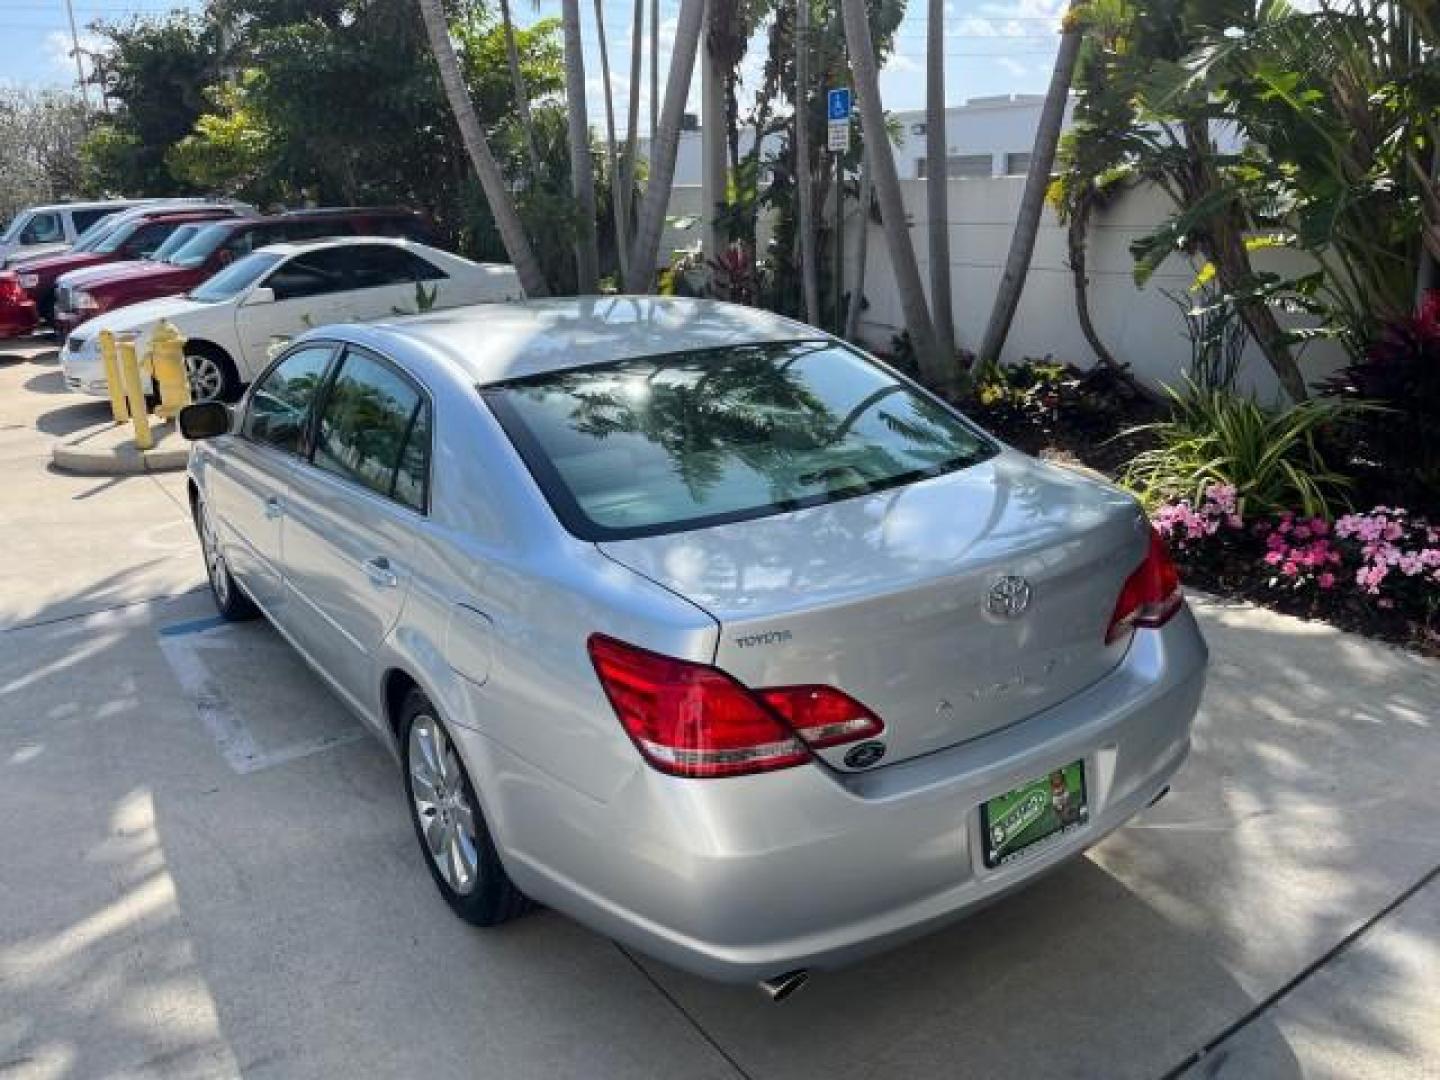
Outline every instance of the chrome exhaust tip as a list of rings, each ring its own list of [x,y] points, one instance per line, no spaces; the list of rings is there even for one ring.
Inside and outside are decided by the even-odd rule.
[[[783,1001],[803,987],[809,981],[809,972],[805,969],[797,969],[759,982],[759,987],[772,1001],[777,1002]]]

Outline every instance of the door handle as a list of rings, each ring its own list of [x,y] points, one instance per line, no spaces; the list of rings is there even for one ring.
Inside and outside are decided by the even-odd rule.
[[[399,580],[392,568],[389,559],[384,556],[376,556],[364,562],[363,567],[367,576],[373,584],[379,587],[394,588],[398,586]]]
[[[280,498],[275,496],[271,496],[265,499],[264,508],[265,515],[267,519],[277,519],[283,516],[284,512],[283,504]]]

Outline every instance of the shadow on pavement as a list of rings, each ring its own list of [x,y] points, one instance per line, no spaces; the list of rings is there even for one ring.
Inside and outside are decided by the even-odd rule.
[[[63,375],[59,370],[53,370],[34,377],[26,381],[23,385],[23,389],[32,393],[55,394],[68,394]]]
[[[40,414],[35,421],[36,428],[42,433],[57,437],[62,437],[73,434],[85,428],[106,422],[111,417],[109,406],[103,399],[84,400]]]
[[[691,1021],[752,1077],[1062,1077],[1155,1080],[1181,1064],[1376,909],[1434,853],[1433,839],[1405,826],[1435,820],[1436,792],[1394,781],[1433,744],[1434,665],[1272,620],[1254,623],[1222,609],[1205,620],[1217,661],[1193,756],[1169,797],[1093,852],[956,926],[847,970],[822,974],[783,1006],[766,1002],[754,988],[718,986],[641,959],[653,986],[607,941],[550,912],[485,932],[455,920],[432,887],[407,820],[394,760],[369,740],[242,776],[230,771],[156,646],[157,625],[214,613],[197,597],[155,612],[18,631],[0,649],[0,863],[12,888],[0,892],[0,1068],[17,1063],[66,1078],[149,1070],[189,1075],[320,1076],[365,1076],[734,1077],[734,1070],[690,1026]],[[256,691],[220,690],[280,726],[336,703],[282,645],[253,674],[294,697],[280,703]],[[1384,1016],[1386,999],[1408,972],[1379,956],[1368,971],[1357,1020],[1342,1031],[1357,1062],[1374,1046],[1405,1047],[1409,1034]],[[1267,1080],[1298,1079],[1297,1056],[1267,1012],[1243,1029]],[[1247,1080],[1222,1043],[1192,1075]],[[66,603],[111,598],[115,580]]]

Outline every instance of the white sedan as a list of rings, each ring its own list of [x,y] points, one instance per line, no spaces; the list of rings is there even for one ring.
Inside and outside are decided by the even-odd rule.
[[[143,356],[150,335],[161,320],[169,320],[185,338],[185,360],[194,399],[233,401],[267,364],[274,345],[323,324],[371,321],[429,310],[522,298],[515,270],[507,265],[477,263],[418,243],[379,237],[357,237],[272,245],[241,258],[183,296],[161,298],[121,308],[92,319],[68,337],[60,353],[66,386],[74,392],[104,397],[110,393],[97,343],[100,331],[138,334],[137,347]]]

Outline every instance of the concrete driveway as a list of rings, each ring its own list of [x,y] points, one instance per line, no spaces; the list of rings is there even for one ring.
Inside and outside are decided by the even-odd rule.
[[[1096,849],[1018,896],[936,936],[813,984],[779,1007],[749,988],[714,986],[628,952],[547,911],[493,932],[476,931],[450,916],[428,878],[406,817],[395,767],[264,624],[216,625],[178,476],[82,479],[49,471],[49,440],[105,417],[105,407],[63,393],[51,345],[0,346],[0,772],[0,1077],[929,1077],[1434,1077],[1440,1074],[1440,665],[1330,630],[1238,605],[1196,602],[1215,659],[1192,757],[1169,797]]]

